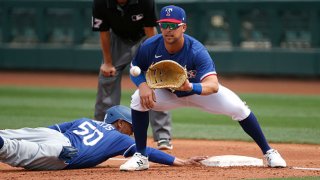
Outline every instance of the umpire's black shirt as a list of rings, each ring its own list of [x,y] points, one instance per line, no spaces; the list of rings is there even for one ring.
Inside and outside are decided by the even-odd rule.
[[[128,2],[125,6],[121,6],[116,3],[116,0],[94,0],[93,4],[92,13],[93,14],[92,21],[92,31],[109,31],[111,28],[113,33],[124,39],[131,41],[136,41],[140,39],[145,35],[143,27],[152,27],[156,26],[156,21],[155,4],[154,0],[128,0]]]

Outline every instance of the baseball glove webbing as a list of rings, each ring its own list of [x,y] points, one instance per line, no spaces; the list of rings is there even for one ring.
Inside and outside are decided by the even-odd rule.
[[[173,90],[173,91],[181,87],[187,78],[187,72],[186,68],[181,66],[181,65],[174,61],[170,60],[163,60],[158,62],[151,65],[148,69],[146,73],[146,80],[149,87],[153,89],[165,88]]]

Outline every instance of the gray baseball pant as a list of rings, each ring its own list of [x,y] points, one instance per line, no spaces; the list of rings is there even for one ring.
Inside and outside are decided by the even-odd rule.
[[[62,169],[68,165],[58,158],[62,150],[63,146],[71,146],[69,139],[59,132],[48,128],[23,128],[21,129],[15,129],[0,130],[0,135],[4,140],[4,146],[0,150],[0,162],[8,164],[15,167],[22,167],[26,169],[33,170],[58,170]]]

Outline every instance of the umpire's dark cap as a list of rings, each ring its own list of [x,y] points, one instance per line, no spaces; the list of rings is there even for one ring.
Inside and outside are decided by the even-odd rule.
[[[125,106],[121,105],[116,105],[106,110],[106,114],[104,118],[104,122],[110,124],[111,124],[120,119],[123,120],[124,120],[129,123],[132,124],[131,109]]]

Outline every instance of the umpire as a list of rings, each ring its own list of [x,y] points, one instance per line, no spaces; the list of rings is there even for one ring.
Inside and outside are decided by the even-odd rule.
[[[95,119],[102,121],[105,113],[104,110],[116,105],[120,105],[121,91],[121,79],[123,71],[133,58],[140,44],[147,38],[157,34],[156,23],[157,19],[155,9],[155,4],[154,0],[94,0],[92,12],[92,31],[100,31],[100,41],[103,57],[103,61],[100,70],[98,84],[98,88],[95,107]],[[169,112],[151,112],[150,117],[154,140],[158,142],[158,149],[172,149],[171,141],[171,117]]]

